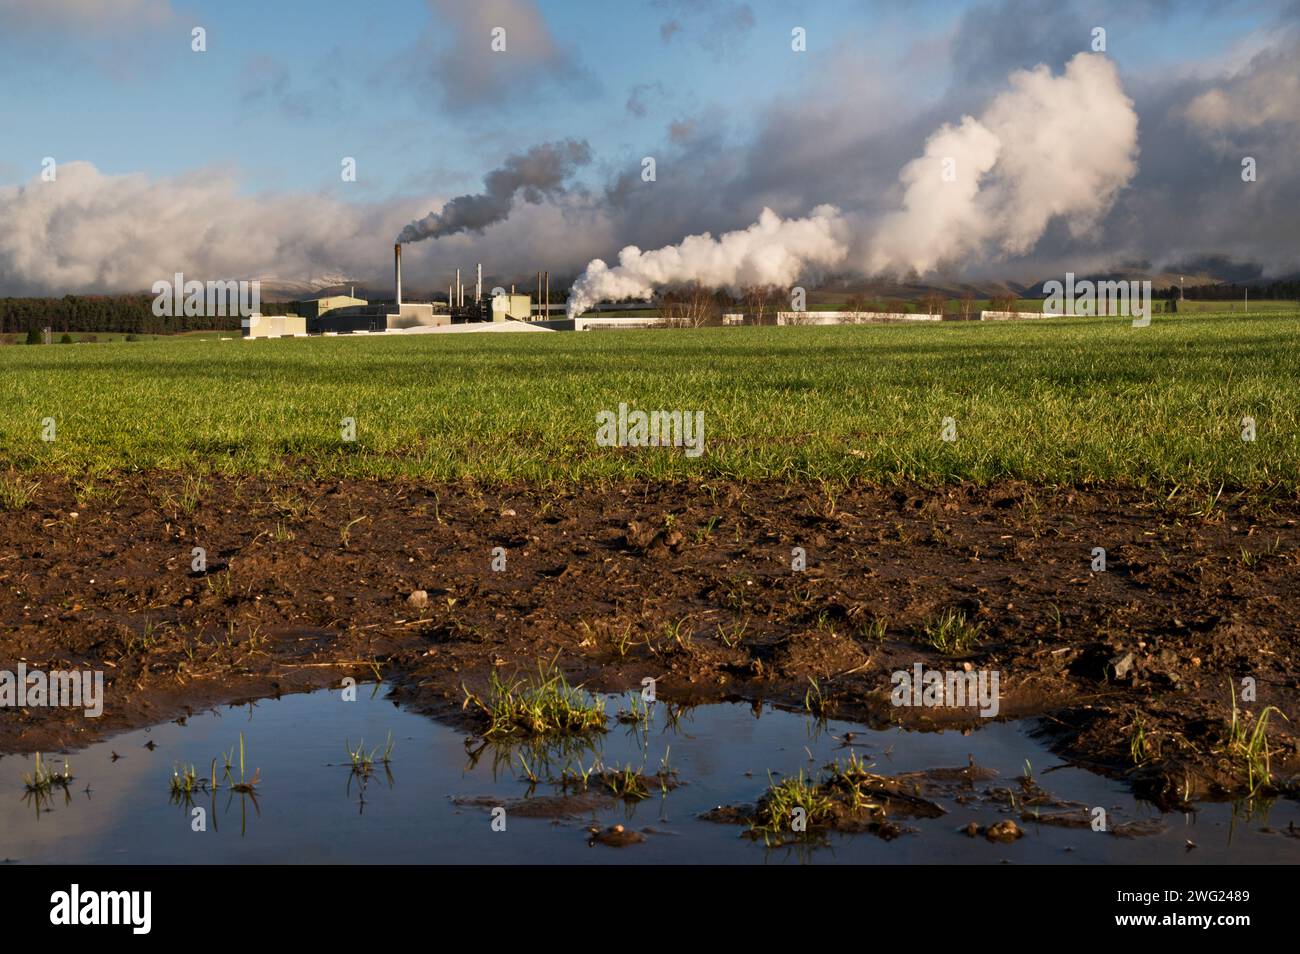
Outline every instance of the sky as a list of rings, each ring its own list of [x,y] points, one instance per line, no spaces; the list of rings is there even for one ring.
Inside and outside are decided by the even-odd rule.
[[[1300,174],[1300,4],[1289,2],[994,0],[985,3],[721,0],[219,0],[0,0],[0,295],[141,290],[179,270],[199,277],[390,283],[392,241],[412,222],[427,222],[404,255],[409,284],[445,289],[449,270],[482,261],[489,276],[505,282],[548,268],[557,279],[579,275],[597,257],[613,264],[624,247],[676,247],[686,236],[749,229],[769,208],[780,221],[817,223],[834,247],[809,251],[793,227],[695,252],[734,255],[727,267],[681,265],[686,277],[766,277],[758,258],[781,252],[776,278],[805,271],[1019,278],[1140,263],[1154,270],[1216,259],[1244,275],[1296,272]],[[956,149],[966,191],[928,189],[930,164]],[[635,260],[621,276],[637,288],[659,281],[664,260]],[[1257,164],[1254,182],[1241,179],[1246,156]],[[793,30],[804,31],[806,49],[792,49]],[[656,160],[652,182],[642,176],[646,157]],[[1042,65],[1045,78],[1015,78]],[[506,49],[491,48],[500,27]]]

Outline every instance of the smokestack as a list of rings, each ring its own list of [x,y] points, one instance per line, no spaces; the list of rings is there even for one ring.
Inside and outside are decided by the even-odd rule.
[[[460,307],[464,302],[460,300],[461,294],[460,290],[461,288],[461,271],[459,267],[456,270],[455,286],[457,293],[456,307]]]
[[[544,316],[549,319],[549,271],[544,271]]]
[[[402,283],[401,260],[401,244],[397,243],[394,247],[395,261],[395,283],[396,289],[395,296],[396,304],[400,310],[402,302]]]
[[[478,262],[476,276],[475,303],[482,301],[482,264]]]
[[[542,277],[540,269],[537,273],[536,299],[538,308],[538,316],[541,316]]]

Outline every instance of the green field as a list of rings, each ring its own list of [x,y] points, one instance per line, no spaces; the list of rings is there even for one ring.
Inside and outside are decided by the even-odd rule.
[[[1124,319],[1046,319],[1017,323],[904,326],[713,328],[699,330],[232,341],[194,338],[71,346],[0,347],[0,469],[73,476],[151,469],[245,473],[552,480],[703,475],[793,479],[1109,481],[1162,486],[1300,487],[1300,313],[1241,316],[1179,316],[1136,330]],[[598,447],[595,415],[622,402],[641,408],[704,411],[706,452],[693,460],[676,449]],[[1240,421],[1248,415],[1256,420],[1257,440],[1242,441]],[[357,441],[341,441],[340,420],[355,417]],[[939,439],[944,417],[955,419],[957,440]],[[55,421],[55,441],[41,440],[45,418]]]

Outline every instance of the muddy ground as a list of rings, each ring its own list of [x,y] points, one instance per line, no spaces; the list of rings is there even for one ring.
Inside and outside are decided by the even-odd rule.
[[[33,504],[0,514],[0,669],[104,669],[108,682],[105,714],[95,721],[63,708],[0,709],[0,752],[71,749],[125,728],[179,718],[208,706],[380,675],[415,709],[473,725],[461,685],[480,689],[495,666],[510,674],[550,659],[592,689],[627,692],[654,676],[660,698],[684,703],[736,699],[813,707],[835,717],[920,728],[981,722],[973,709],[894,707],[890,674],[914,666],[998,671],[1001,718],[1035,717],[1063,760],[1130,779],[1138,792],[1165,802],[1241,794],[1248,783],[1241,763],[1223,749],[1234,687],[1253,677],[1258,701],[1240,703],[1249,719],[1275,705],[1268,732],[1277,787],[1292,794],[1300,762],[1300,501],[1293,497],[1165,494],[1121,488],[1045,489],[1020,485],[841,489],[727,482],[550,489],[379,483],[195,479],[154,474],[120,478],[106,488],[44,480]],[[924,625],[950,609],[982,625],[978,646],[946,657],[926,644]],[[193,547],[206,550],[206,570],[192,570]],[[1106,571],[1091,570],[1096,547],[1106,549]],[[806,551],[806,570],[791,569],[794,547]],[[417,608],[408,597],[425,590],[428,604]]]

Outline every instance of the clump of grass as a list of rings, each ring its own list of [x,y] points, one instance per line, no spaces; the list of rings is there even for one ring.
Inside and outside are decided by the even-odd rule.
[[[964,611],[949,609],[926,623],[923,629],[923,636],[928,644],[944,655],[958,655],[968,652],[979,643],[983,635],[983,624],[968,621]]]
[[[48,763],[43,761],[41,753],[36,752],[34,762],[34,772],[23,775],[23,782],[29,794],[40,795],[48,795],[55,787],[66,789],[72,780],[68,760],[64,760],[63,771],[59,773],[50,769]]]
[[[245,794],[252,794],[260,780],[260,768],[256,769],[252,777],[246,779],[245,772],[245,741],[242,731],[239,736],[239,781],[235,782],[232,769],[233,750],[225,755],[225,778],[230,784],[230,791]]]
[[[170,793],[173,799],[182,800],[189,800],[195,792],[201,790],[202,784],[198,779],[195,767],[191,764],[187,766],[174,765],[170,783]]]
[[[616,716],[617,722],[624,725],[633,725],[637,726],[648,725],[650,717],[649,705],[643,700],[640,692],[634,692],[629,697],[627,710],[620,709]]]
[[[804,701],[804,707],[806,711],[820,719],[825,718],[833,708],[833,704],[829,697],[825,695],[816,679],[809,677],[809,687],[806,691]]]
[[[487,717],[488,727],[482,736],[487,739],[571,734],[604,731],[606,719],[604,701],[589,694],[579,686],[572,686],[553,664],[540,665],[536,676],[503,680],[497,672],[492,673],[485,698],[463,686],[465,697],[462,708],[475,707]]]
[[[834,804],[832,799],[822,791],[822,787],[805,776],[802,769],[798,776],[788,777],[779,782],[773,781],[769,775],[769,788],[759,800],[756,815],[751,822],[751,831],[771,835],[784,835],[793,831],[792,823],[796,815],[795,809],[802,809],[809,830],[827,825],[834,818]]]
[[[1130,754],[1131,760],[1135,766],[1143,764],[1151,755],[1151,748],[1142,719],[1138,718],[1133,724],[1130,736]]]
[[[733,649],[742,643],[750,622],[747,618],[743,620],[734,622],[729,628],[724,628],[721,623],[716,625],[719,641],[729,649]]]
[[[369,777],[376,763],[388,766],[390,762],[394,743],[390,732],[385,746],[381,750],[378,746],[368,751],[364,748],[364,740],[360,741],[356,749],[351,748],[349,740],[345,739],[345,746],[349,756],[352,773],[357,776],[364,778]]]
[[[1271,783],[1271,755],[1267,735],[1267,727],[1270,716],[1276,714],[1285,720],[1285,715],[1273,706],[1266,706],[1252,723],[1248,723],[1248,714],[1243,715],[1237,708],[1235,691],[1232,695],[1231,720],[1221,750],[1233,761],[1238,764],[1241,775],[1245,778],[1251,797]]]
[[[0,510],[17,511],[24,509],[31,504],[40,485],[38,480],[28,481],[14,474],[0,474]]]
[[[863,639],[870,642],[881,643],[886,639],[887,623],[883,618],[875,617],[862,623],[858,630],[858,635]]]
[[[625,801],[640,801],[650,797],[649,788],[645,780],[630,764],[621,769],[603,773],[602,780],[605,785],[614,796]]]

